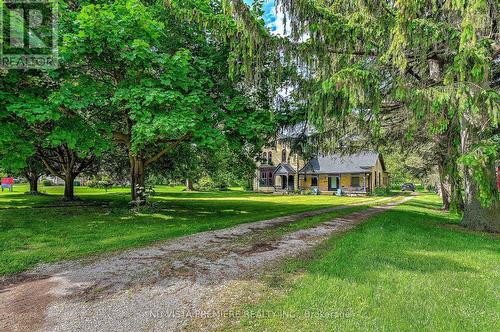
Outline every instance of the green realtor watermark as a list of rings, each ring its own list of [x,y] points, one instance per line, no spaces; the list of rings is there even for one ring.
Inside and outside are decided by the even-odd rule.
[[[58,67],[58,4],[57,0],[0,0],[0,29],[1,33],[0,44],[0,69],[53,69]]]

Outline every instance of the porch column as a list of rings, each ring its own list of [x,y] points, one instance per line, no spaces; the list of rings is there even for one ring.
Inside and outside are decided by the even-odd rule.
[[[363,179],[363,183],[364,191],[366,194],[366,174],[364,174]]]
[[[254,182],[254,191],[259,191],[260,189],[260,172],[257,168],[256,173],[255,179],[257,179]]]

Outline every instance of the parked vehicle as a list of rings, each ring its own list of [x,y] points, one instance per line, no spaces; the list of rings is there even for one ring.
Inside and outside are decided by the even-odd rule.
[[[402,185],[401,190],[404,191],[410,191],[415,192],[416,188],[414,184],[412,183],[406,183]]]

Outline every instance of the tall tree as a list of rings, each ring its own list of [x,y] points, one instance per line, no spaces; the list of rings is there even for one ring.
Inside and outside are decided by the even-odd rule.
[[[62,178],[65,182],[64,199],[69,200],[75,199],[73,184],[75,177],[91,165],[95,156],[105,149],[106,143],[99,138],[95,129],[90,123],[63,107],[58,107],[57,100],[61,98],[60,81],[57,77],[57,73],[50,73],[43,71],[32,70],[27,72],[10,71],[5,73],[0,82],[5,89],[3,95],[3,102],[0,108],[0,118],[5,123],[4,130],[0,137],[0,146],[2,150],[0,163],[13,170],[35,170],[37,162],[42,162],[48,171],[53,175]]]
[[[21,174],[28,180],[29,186],[29,190],[28,194],[35,195],[39,194],[38,187],[38,182],[41,176],[47,173],[47,169],[44,167],[43,163],[40,159],[35,157],[32,157],[27,160],[27,166],[21,170]]]
[[[7,123],[4,127],[4,136],[0,136],[0,169],[10,174],[16,174],[24,176],[27,180],[30,188],[28,193],[34,195],[38,194],[38,181],[41,176],[47,173],[47,170],[40,159],[34,156],[34,151],[29,143],[19,138],[17,133],[11,132],[10,130],[17,127]]]
[[[61,52],[73,75],[67,78],[59,105],[97,123],[106,124],[107,128],[101,134],[112,138],[116,144],[121,144],[127,149],[130,165],[131,196],[133,201],[137,201],[137,188],[144,187],[147,167],[183,145],[195,143],[200,146],[212,146],[234,135],[252,141],[257,137],[264,137],[268,131],[270,114],[269,110],[256,106],[251,97],[229,80],[230,47],[201,25],[190,23],[176,1],[169,2],[170,10],[166,10],[163,4],[147,6],[135,0],[120,0],[109,4],[84,6],[78,16],[76,32],[65,35],[65,43]],[[195,2],[211,23],[221,10],[220,3],[199,0]],[[221,16],[226,20],[230,20],[229,16]]]
[[[489,0],[397,1],[392,2],[371,0],[342,1],[278,0],[285,13],[290,34],[283,43],[291,57],[296,58],[313,83],[300,87],[303,95],[311,94],[310,103],[311,113],[318,128],[333,129],[340,119],[355,114],[361,122],[368,122],[373,134],[383,136],[382,117],[401,111],[413,115],[407,119],[417,133],[419,124],[426,123],[431,134],[439,138],[450,134],[452,138],[445,145],[451,144],[455,157],[451,160],[442,160],[450,177],[455,178],[458,167],[453,163],[461,165],[465,198],[464,225],[477,229],[500,231],[500,205],[497,188],[494,182],[494,163],[499,157],[498,130],[499,92],[490,85],[496,80],[494,67],[500,57],[498,10],[498,2]],[[455,139],[455,129],[460,140]]]

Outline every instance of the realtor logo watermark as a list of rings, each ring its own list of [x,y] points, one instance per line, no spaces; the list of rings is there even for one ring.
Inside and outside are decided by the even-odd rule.
[[[0,30],[2,34],[0,41],[0,68],[9,69],[52,69],[58,67],[58,4],[57,0],[0,0]]]

